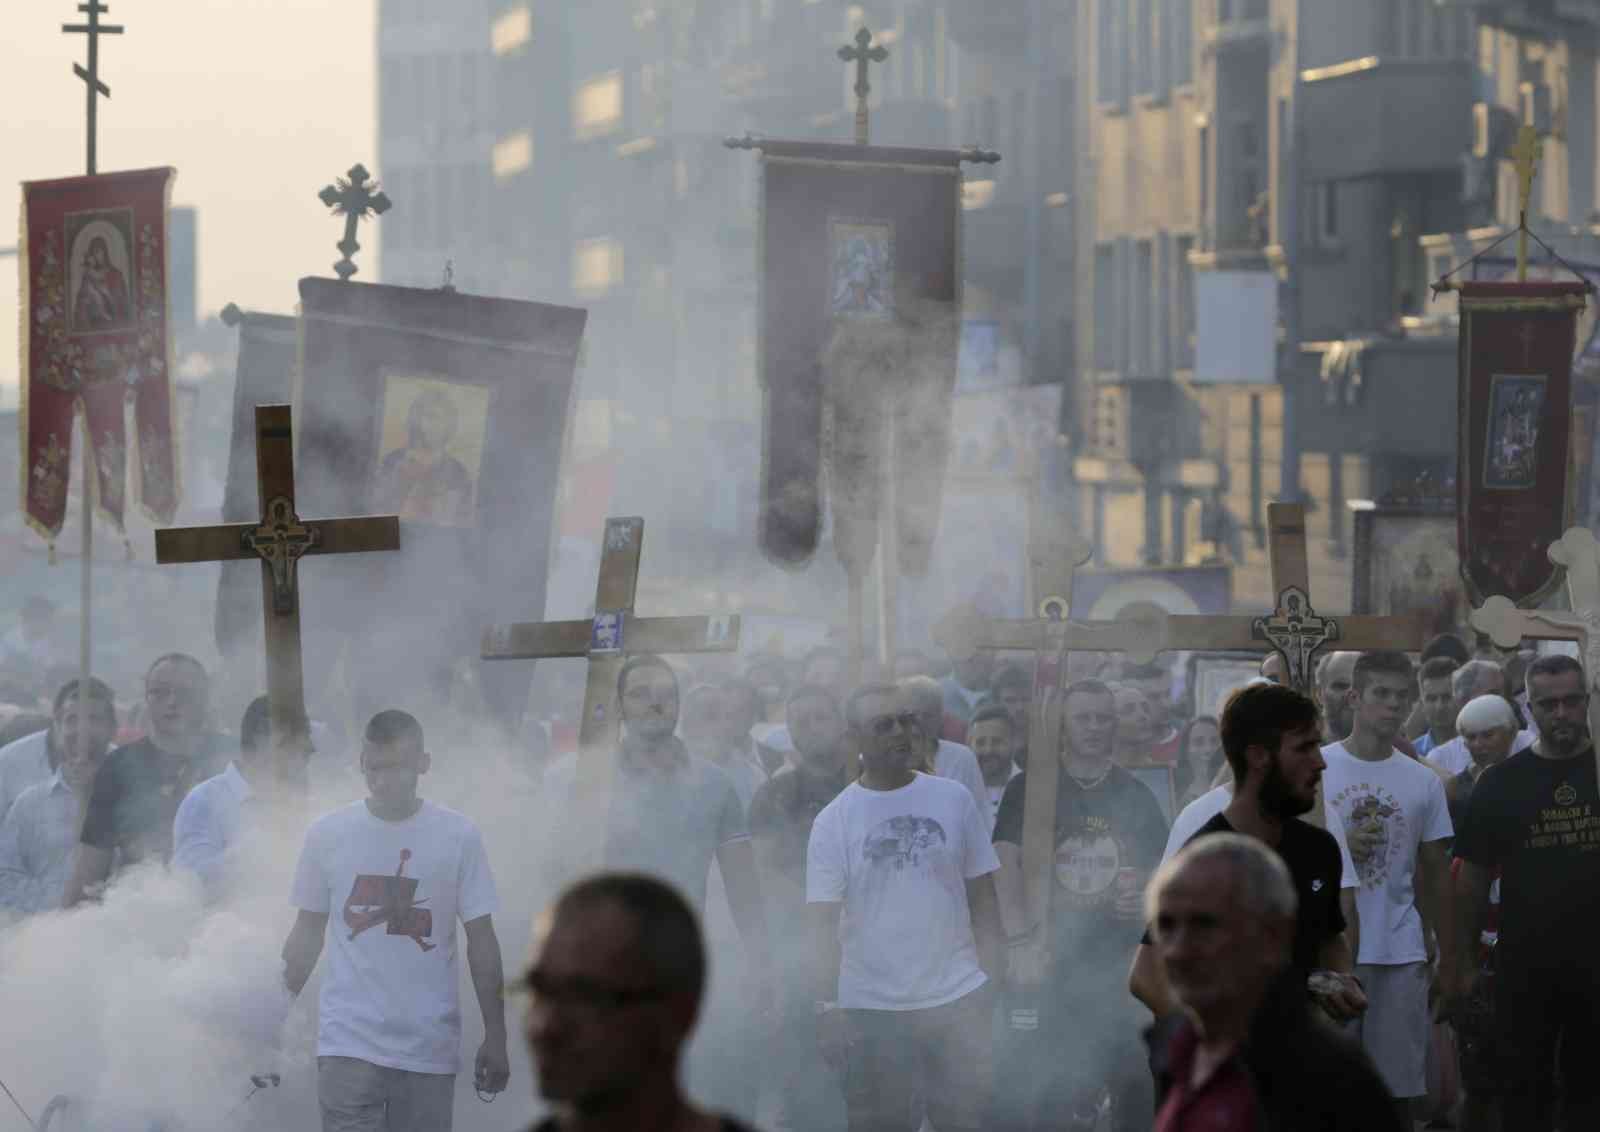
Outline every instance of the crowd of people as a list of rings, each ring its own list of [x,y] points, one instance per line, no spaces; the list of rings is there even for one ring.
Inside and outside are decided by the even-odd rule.
[[[847,656],[830,646],[695,680],[661,656],[631,655],[617,678],[623,736],[612,758],[601,875],[578,876],[537,924],[527,965],[507,983],[493,917],[500,906],[485,840],[473,818],[422,797],[432,757],[418,717],[388,708],[363,721],[351,755],[366,793],[302,825],[283,950],[285,989],[297,996],[319,969],[316,1085],[326,1132],[450,1128],[462,1034],[460,951],[484,1028],[470,1083],[485,1098],[504,1089],[511,1071],[505,997],[519,1000],[550,1129],[743,1128],[690,1102],[683,1063],[692,1032],[741,1069],[741,1086],[714,1099],[764,1128],[855,1132],[999,1130],[1411,1129],[1426,1122],[1473,1132],[1600,1129],[1600,1086],[1583,1071],[1594,1046],[1600,975],[1586,936],[1600,920],[1600,806],[1582,667],[1564,654],[1505,656],[1441,636],[1423,654],[1330,652],[1319,659],[1311,698],[1286,686],[1276,656],[1213,713],[1196,712],[1175,667],[1078,656],[1062,683],[1059,751],[1034,751],[1032,658],[898,656],[886,670],[852,682]],[[176,652],[154,659],[132,706],[99,680],[62,679],[43,714],[17,710],[0,757],[0,916],[27,917],[97,900],[134,864],[162,862],[220,900],[236,870],[243,831],[307,792],[308,737],[276,735],[265,696],[250,702],[232,735],[216,728],[204,664]],[[579,757],[559,723],[536,725],[541,820],[558,825],[575,788]],[[726,958],[744,973],[744,1009],[731,1019],[708,1007],[709,961]],[[731,930],[705,932],[711,904],[723,909]]]

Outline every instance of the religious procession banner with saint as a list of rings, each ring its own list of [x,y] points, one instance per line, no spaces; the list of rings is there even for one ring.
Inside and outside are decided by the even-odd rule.
[[[937,526],[959,349],[961,151],[760,139],[763,170],[761,376],[765,402],[761,542],[767,555],[788,565],[808,561],[821,537],[824,481],[832,514],[835,549],[848,567],[869,562],[874,552],[884,468],[892,473],[899,568],[916,576],[926,571]]]
[[[74,412],[81,404],[94,457],[96,495],[100,513],[120,530],[124,522],[129,442],[125,426],[125,402],[133,405],[136,499],[154,523],[172,523],[178,500],[171,348],[168,332],[168,204],[176,170],[161,168],[24,183],[20,265],[22,302],[22,510],[29,524],[52,542],[64,523],[70,476]]]
[[[1545,553],[1570,525],[1573,505],[1569,474],[1572,376],[1577,320],[1585,306],[1586,282],[1569,282],[1467,282],[1460,285],[1459,399],[1461,424],[1458,455],[1458,535],[1463,577],[1474,605],[1498,593],[1521,605],[1537,603],[1560,581],[1560,570]]]

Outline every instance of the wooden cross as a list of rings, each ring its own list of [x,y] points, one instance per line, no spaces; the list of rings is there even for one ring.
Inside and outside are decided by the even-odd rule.
[[[1591,741],[1600,740],[1600,661],[1600,543],[1588,528],[1572,527],[1547,550],[1551,561],[1565,568],[1571,612],[1519,608],[1503,595],[1492,596],[1469,617],[1473,627],[1489,636],[1502,649],[1516,649],[1524,639],[1569,641],[1579,645],[1590,698],[1588,710]],[[1597,772],[1600,772],[1600,745],[1597,745]],[[1507,687],[1508,696],[1517,691]]]
[[[1519,282],[1527,281],[1527,215],[1532,193],[1532,186],[1543,151],[1542,143],[1535,128],[1530,125],[1524,125],[1519,128],[1517,140],[1511,152],[1518,180],[1519,200],[1519,219],[1517,277]]]
[[[306,733],[298,597],[297,565],[303,556],[399,550],[399,519],[395,516],[301,520],[296,511],[291,408],[285,404],[256,406],[256,455],[261,522],[156,530],[156,561],[163,564],[259,559],[261,564],[267,684],[274,735],[304,737]]]
[[[884,62],[890,54],[885,46],[872,44],[872,33],[864,26],[856,33],[854,46],[846,45],[839,48],[838,55],[842,61],[856,63],[856,79],[854,90],[857,99],[856,118],[856,144],[869,145],[870,132],[868,100],[871,89],[869,82],[869,67],[872,62]]]
[[[574,657],[588,658],[583,716],[580,723],[575,805],[582,819],[574,828],[594,833],[593,841],[578,851],[596,859],[604,845],[604,830],[613,768],[610,756],[619,740],[618,676],[627,656],[648,653],[657,655],[737,651],[741,623],[738,615],[640,618],[634,612],[644,529],[643,518],[610,518],[606,522],[593,617],[588,620],[514,624],[485,631],[481,652],[486,661]]]
[[[343,215],[345,219],[343,238],[336,246],[345,257],[334,264],[334,270],[341,280],[347,280],[358,271],[352,257],[361,248],[355,238],[358,224],[368,214],[376,216],[387,212],[392,203],[362,164],[358,163],[349,170],[346,178],[340,178],[320,191],[319,198],[336,215]]]
[[[88,68],[74,63],[73,72],[85,82],[87,90],[87,138],[86,171],[93,176],[97,171],[97,97],[110,97],[109,87],[100,79],[98,63],[99,35],[121,35],[124,31],[124,26],[100,24],[99,17],[110,10],[98,0],[89,0],[77,9],[87,15],[87,23],[62,25],[63,34],[86,34],[88,45]]]

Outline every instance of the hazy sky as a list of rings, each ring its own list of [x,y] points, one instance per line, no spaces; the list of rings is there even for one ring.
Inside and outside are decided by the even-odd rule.
[[[102,172],[170,164],[178,170],[172,203],[199,207],[198,296],[201,318],[232,301],[246,307],[290,313],[302,274],[330,274],[340,227],[316,197],[317,190],[358,160],[376,171],[375,0],[110,0],[106,21],[125,25],[124,35],[102,38],[101,72],[113,95],[100,106],[98,160]],[[11,0],[0,15],[0,215],[18,217],[21,182],[84,173],[85,87],[71,66],[86,61],[86,36],[61,34],[60,24],[81,20],[74,0]],[[17,260],[0,258],[0,404],[14,401],[17,372]],[[376,279],[375,240],[368,224],[361,234],[363,278]],[[0,221],[0,248],[15,244],[16,224]]]

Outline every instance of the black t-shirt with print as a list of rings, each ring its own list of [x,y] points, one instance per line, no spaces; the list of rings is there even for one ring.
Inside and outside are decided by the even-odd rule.
[[[1108,967],[1125,967],[1141,933],[1139,920],[1120,920],[1113,913],[1119,890],[1119,871],[1128,868],[1136,870],[1141,887],[1161,860],[1169,830],[1153,793],[1126,769],[1112,765],[1104,779],[1087,789],[1063,769],[1059,776],[1055,829],[1052,954],[1075,971],[1091,968],[1095,979]],[[1000,806],[992,840],[1022,845],[1027,772],[1010,780]]]
[[[1600,801],[1593,750],[1587,749],[1569,760],[1547,759],[1527,749],[1484,771],[1468,798],[1462,823],[1457,829],[1453,854],[1486,870],[1502,868],[1499,931],[1501,961],[1541,963],[1589,957],[1600,928]]]
[[[173,822],[179,804],[194,785],[222,771],[233,747],[225,737],[213,735],[203,739],[195,755],[185,760],[167,755],[147,737],[114,750],[106,758],[97,774],[81,833],[82,843],[108,851],[121,849],[123,866],[152,856],[164,861],[171,856]]]
[[[1304,976],[1320,966],[1319,956],[1322,945],[1345,929],[1346,923],[1339,903],[1343,864],[1337,841],[1329,832],[1299,820],[1284,821],[1282,840],[1275,850],[1287,867],[1293,881],[1298,899],[1296,931],[1293,948],[1293,965]],[[1236,832],[1224,814],[1219,813],[1198,830],[1186,845],[1210,834]]]

